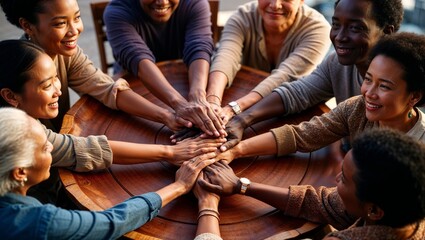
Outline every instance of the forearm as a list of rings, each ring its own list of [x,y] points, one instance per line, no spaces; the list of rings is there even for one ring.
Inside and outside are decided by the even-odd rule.
[[[219,219],[214,216],[210,215],[204,215],[198,219],[198,225],[196,235],[197,236],[204,233],[211,233],[220,236],[219,221]],[[205,199],[198,202],[199,213],[203,210],[210,209],[208,210],[216,211],[218,214],[218,202],[215,200],[209,199]]]
[[[209,68],[209,64],[206,60],[202,59],[199,59],[194,61],[190,64],[188,74],[189,80],[189,84],[190,88],[188,97],[189,101],[197,101],[200,99],[205,99],[206,97],[206,89],[207,85]]]
[[[273,155],[277,154],[276,140],[274,136],[271,132],[269,132],[249,138],[241,142],[233,148],[229,150],[233,152],[235,158],[239,158],[252,156],[267,155]]]
[[[184,194],[187,190],[185,186],[177,182],[174,182],[162,188],[155,192],[161,197],[162,201],[162,207],[163,207],[178,197]]]
[[[159,122],[163,122],[164,119],[168,119],[171,113],[167,110],[158,106],[147,100],[138,94],[131,90],[127,90],[123,91],[119,91],[117,94],[117,108],[127,113],[154,121]]]
[[[285,111],[284,105],[280,96],[278,93],[273,92],[269,95],[237,116],[243,121],[245,126],[249,126],[255,123],[283,114]]]
[[[114,162],[112,163],[119,164],[133,164],[149,162],[157,161],[165,159],[170,159],[172,155],[170,148],[171,146],[160,145],[154,144],[142,144],[125,142],[108,140],[110,146],[112,150]]]
[[[245,194],[246,195],[252,197],[270,205],[274,207],[283,211],[285,211],[286,207],[289,197],[289,189],[287,188],[282,188],[264,184],[252,182],[249,186]]]
[[[239,104],[239,105],[242,111],[244,111],[251,107],[253,105],[258,102],[262,99],[262,96],[256,92],[251,91],[251,92],[246,95],[242,97],[235,101]]]
[[[178,92],[174,89],[157,66],[150,60],[145,59],[140,61],[139,66],[138,72],[138,76],[142,81],[147,88],[157,97],[162,101],[168,105],[175,109],[187,103],[186,99]]]
[[[223,98],[223,93],[228,82],[228,80],[225,74],[219,71],[215,71],[210,73],[208,82],[207,93],[207,101],[209,102],[213,102],[220,105],[221,107],[221,103]]]

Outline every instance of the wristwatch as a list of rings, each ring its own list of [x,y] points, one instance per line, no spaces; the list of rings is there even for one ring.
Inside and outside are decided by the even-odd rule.
[[[241,109],[237,102],[235,101],[231,101],[233,102],[229,102],[228,105],[231,106],[232,109],[236,115],[240,113],[241,113]]]
[[[246,178],[240,178],[239,180],[241,184],[240,194],[245,194],[246,191],[251,183],[252,182],[248,179]]]

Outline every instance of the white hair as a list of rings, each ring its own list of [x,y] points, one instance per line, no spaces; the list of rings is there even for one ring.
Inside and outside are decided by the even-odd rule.
[[[11,176],[12,171],[17,168],[27,168],[32,166],[35,159],[34,155],[35,147],[35,142],[32,136],[29,116],[21,110],[9,107],[0,108],[0,197],[22,185],[20,181],[14,180]]]

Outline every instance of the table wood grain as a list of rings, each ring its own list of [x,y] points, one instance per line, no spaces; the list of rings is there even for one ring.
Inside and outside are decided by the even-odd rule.
[[[164,161],[157,162],[132,165],[121,165],[113,164],[109,169],[88,173],[78,173],[60,169],[60,176],[69,194],[81,209],[100,210],[109,208],[132,196],[158,190],[174,181],[176,167]],[[283,187],[291,185],[305,184],[333,186],[335,182],[334,178],[339,171],[342,158],[339,148],[339,142],[312,153],[298,153],[283,157],[267,156],[240,159],[233,161],[231,165],[237,175],[249,178],[251,181]],[[82,96],[65,116],[61,132],[81,136],[105,134],[109,139],[152,144],[170,144],[169,137],[172,133],[165,125],[107,108],[92,97]],[[247,196],[236,195],[221,198],[219,209],[221,215],[220,228],[223,239],[282,239],[295,238],[318,228],[318,224],[308,222],[304,220],[285,216],[279,211],[267,204]],[[189,193],[173,201],[161,210],[157,218],[132,232],[128,233],[127,237],[138,239],[193,239],[196,233],[197,201],[193,194]],[[323,103],[299,114],[271,119],[253,125],[244,131],[244,138],[260,134],[283,124],[293,124],[304,121],[329,110]],[[269,74],[243,66],[238,73],[231,88],[224,92],[223,105],[246,94]],[[174,87],[186,97],[188,92],[187,69],[181,61],[168,61],[157,64],[161,70]],[[168,107],[149,92],[139,79],[126,75],[132,89],[149,100],[163,107]]]

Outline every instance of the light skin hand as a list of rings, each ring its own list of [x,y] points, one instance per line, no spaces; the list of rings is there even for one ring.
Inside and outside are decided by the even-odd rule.
[[[190,121],[195,124],[195,126],[199,127],[202,131],[211,136],[215,136],[217,137],[226,135],[224,128],[225,128],[223,123],[220,117],[212,110],[207,102],[195,102],[191,101],[186,106],[176,109],[177,115],[185,119]]]
[[[223,152],[219,150],[217,150],[217,154],[215,158],[216,158],[216,161],[221,161],[219,160],[226,161],[228,165],[229,164],[236,158],[236,157],[232,149],[230,149],[228,150]]]
[[[181,165],[185,161],[189,159],[203,154],[210,153],[216,154],[218,147],[227,140],[224,138],[204,139],[200,137],[192,138],[186,139],[180,142],[173,146],[169,146],[172,148],[173,156],[171,163],[177,165]]]
[[[219,161],[209,166],[204,169],[204,178],[197,181],[201,186],[205,189],[214,193],[225,196],[232,195],[238,192],[239,186],[239,178],[235,174],[232,169],[227,163],[223,161]]]
[[[228,125],[227,124],[235,115],[235,114],[231,107],[227,105],[228,106],[223,107],[221,113],[221,115],[220,115],[224,123],[224,124]]]

